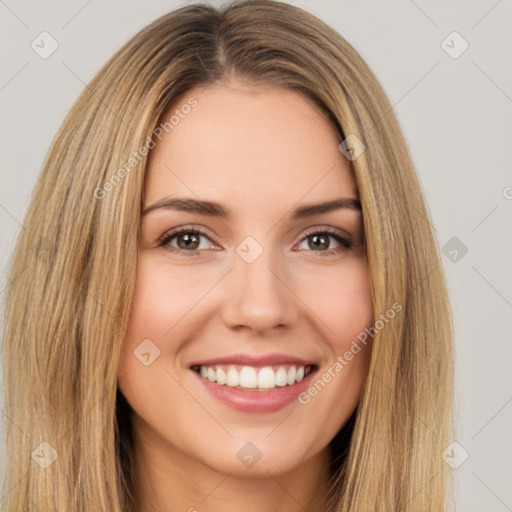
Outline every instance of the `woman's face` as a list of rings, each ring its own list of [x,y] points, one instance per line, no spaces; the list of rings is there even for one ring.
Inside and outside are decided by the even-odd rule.
[[[300,94],[283,88],[255,87],[233,82],[191,90],[165,114],[164,123],[172,114],[176,116],[151,153],[147,171],[134,303],[119,366],[119,387],[134,411],[133,424],[139,450],[164,468],[169,461],[191,468],[205,467],[224,474],[258,477],[288,472],[311,460],[327,461],[328,445],[355,409],[369,365],[370,344],[342,365],[336,363],[373,319],[361,213],[355,204],[359,194],[348,164],[338,147],[341,141],[323,114]],[[317,206],[339,200],[337,208]]]

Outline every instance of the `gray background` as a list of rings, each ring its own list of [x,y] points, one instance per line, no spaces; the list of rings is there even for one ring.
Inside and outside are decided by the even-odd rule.
[[[312,12],[333,26],[362,54],[383,84],[406,135],[435,224],[448,277],[455,319],[457,352],[457,393],[458,435],[454,453],[459,465],[466,450],[469,456],[456,470],[458,511],[512,511],[512,363],[512,297],[512,172],[512,66],[512,1],[340,0],[293,0],[293,4]],[[129,0],[68,0],[38,1],[0,0],[0,107],[1,111],[0,156],[1,181],[0,196],[0,263],[2,270],[1,291],[5,286],[5,268],[18,235],[34,183],[49,144],[72,103],[107,58],[148,22],[185,2]],[[43,30],[49,32],[59,45],[53,54],[44,60],[30,46]],[[456,30],[470,47],[455,59],[465,43],[452,34]]]

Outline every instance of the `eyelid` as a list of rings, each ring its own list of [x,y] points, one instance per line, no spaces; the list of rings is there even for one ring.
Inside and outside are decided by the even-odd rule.
[[[326,225],[318,225],[307,228],[303,233],[300,239],[296,242],[295,246],[301,243],[313,234],[324,233],[332,237],[339,237],[346,242],[349,246],[344,243],[337,240],[346,249],[360,244],[353,242],[353,236],[348,232],[342,229]],[[201,226],[193,224],[187,224],[169,230],[165,232],[157,239],[156,243],[158,247],[166,247],[170,240],[179,235],[185,232],[193,232],[205,237],[214,245],[219,246],[212,238],[207,229]],[[182,253],[186,253],[190,256],[198,255],[199,253],[204,252],[204,249],[185,250],[170,246],[172,252]],[[310,251],[326,254],[337,251],[338,248],[321,251]]]
[[[317,226],[313,226],[305,230],[303,237],[301,241],[308,236],[312,234],[318,233],[320,232],[335,233],[344,238],[348,240],[352,240],[353,236],[348,232],[339,228],[332,226],[322,225]]]

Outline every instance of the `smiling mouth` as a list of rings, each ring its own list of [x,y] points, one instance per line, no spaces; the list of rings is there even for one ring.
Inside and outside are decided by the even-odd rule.
[[[292,386],[297,383],[302,381],[307,375],[316,370],[316,365],[308,365],[286,364],[270,366],[263,366],[259,367],[243,365],[197,365],[190,368],[202,377],[202,378],[218,385],[246,391],[270,391]]]

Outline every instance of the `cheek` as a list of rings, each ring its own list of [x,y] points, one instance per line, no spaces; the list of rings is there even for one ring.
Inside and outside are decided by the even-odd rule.
[[[170,339],[180,339],[193,335],[193,329],[201,327],[190,321],[190,317],[205,295],[219,280],[218,272],[203,271],[200,264],[193,273],[188,268],[155,261],[143,253],[139,259],[136,289],[128,329],[120,360],[120,375],[138,364],[132,353],[143,340],[150,339],[168,356],[179,350],[180,343],[169,343]],[[293,286],[306,307],[310,322],[318,329],[327,345],[327,351],[337,355],[342,354],[354,339],[372,323],[373,311],[367,265],[363,258],[356,258],[346,261],[342,266],[323,267],[314,272],[299,271],[295,277],[297,281]]]
[[[168,396],[180,397],[180,390],[167,371],[173,371],[169,363],[176,361],[182,342],[192,335],[189,320],[192,316],[194,307],[205,293],[214,283],[213,276],[200,275],[175,265],[171,266],[145,254],[140,254],[138,263],[136,284],[127,332],[121,351],[118,365],[119,387],[136,413],[146,419],[158,416],[157,425],[173,424],[173,409],[169,407]],[[187,400],[174,399],[175,408],[186,407]]]
[[[160,255],[143,252],[139,254],[136,283],[127,332],[120,354],[118,365],[119,385],[121,390],[133,407],[142,410],[151,407],[147,397],[154,397],[154,390],[174,383],[168,372],[181,368],[182,348],[204,328],[203,317],[206,294],[214,288],[222,274],[222,270],[214,271],[206,265],[182,266],[167,261]]]
[[[328,341],[335,353],[342,353],[354,338],[372,324],[373,318],[373,308],[370,285],[366,261],[354,259],[342,267],[329,269],[311,276],[303,283],[303,290],[304,300],[318,320],[318,327],[324,335],[324,339]]]
[[[183,325],[188,324],[188,316],[209,289],[213,287],[218,277],[211,272],[194,272],[189,269],[152,260],[143,254],[139,259],[137,279],[128,331],[128,344],[133,345],[145,338],[160,340],[173,338],[173,333],[182,329]]]
[[[326,354],[322,365],[309,386],[299,397],[299,402],[309,417],[322,418],[320,430],[317,425],[310,426],[310,436],[316,439],[317,445],[324,445],[332,439],[348,419],[356,407],[368,372],[371,353],[371,340],[366,343],[360,343],[357,337],[373,324],[373,306],[367,264],[363,259],[349,262],[343,269],[337,268],[332,271],[317,275],[317,279],[311,279],[304,290],[318,320],[315,327],[321,332]]]
[[[172,335],[180,318],[184,317],[191,308],[196,294],[188,276],[186,277],[188,286],[184,286],[185,274],[176,271],[170,272],[166,265],[151,265],[145,255],[140,255],[138,265],[137,278],[127,332],[120,355],[119,372],[120,376],[132,370],[140,371],[141,364],[134,355],[138,350],[142,342],[146,343],[152,359],[160,350],[160,354],[151,365],[153,369],[160,365],[162,352],[172,350],[172,346],[165,346],[162,341]],[[151,344],[143,340],[150,340],[157,348],[151,348]]]

